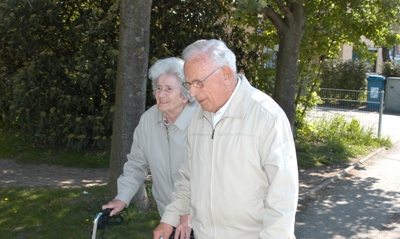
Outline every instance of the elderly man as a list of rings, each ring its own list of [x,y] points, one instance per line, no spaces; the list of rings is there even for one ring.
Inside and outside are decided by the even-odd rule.
[[[284,111],[267,95],[251,86],[245,76],[236,73],[236,59],[234,53],[220,40],[200,40],[186,47],[183,53],[185,78],[183,85],[189,89],[191,94],[202,105],[195,112],[188,129],[187,160],[180,169],[181,179],[176,181],[172,201],[167,207],[159,225],[154,232],[154,239],[168,238],[173,226],[177,226],[177,231],[184,230],[184,226],[178,224],[181,216],[189,213],[196,239],[215,239],[228,238],[247,239],[264,238],[283,239],[294,238],[294,226],[298,195],[298,177],[296,153],[290,125]],[[188,233],[182,231],[180,239],[184,235],[188,238]]]

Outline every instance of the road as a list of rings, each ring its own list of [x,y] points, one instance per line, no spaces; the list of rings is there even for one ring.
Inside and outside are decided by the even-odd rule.
[[[314,198],[309,199],[300,206],[296,218],[295,234],[297,239],[359,239],[363,238],[367,239],[400,239],[400,140],[390,149],[382,152],[350,171],[346,177],[318,192]]]

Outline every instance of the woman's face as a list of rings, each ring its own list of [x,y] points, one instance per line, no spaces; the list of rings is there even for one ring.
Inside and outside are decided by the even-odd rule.
[[[181,95],[181,85],[174,74],[163,74],[159,76],[157,81],[157,85],[155,93],[155,96],[159,110],[165,114],[170,115],[179,115],[183,109],[188,100]]]

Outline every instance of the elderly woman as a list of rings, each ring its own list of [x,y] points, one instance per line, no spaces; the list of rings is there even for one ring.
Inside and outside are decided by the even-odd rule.
[[[156,99],[157,104],[148,109],[141,117],[140,121],[133,134],[133,140],[131,151],[127,156],[127,161],[124,166],[123,173],[118,180],[118,193],[114,200],[102,206],[103,209],[112,208],[110,215],[114,215],[121,211],[128,206],[131,200],[145,180],[149,170],[151,171],[153,183],[152,188],[153,196],[157,204],[159,215],[163,215],[166,205],[170,203],[175,181],[180,177],[179,169],[186,158],[186,153],[187,127],[198,104],[194,99],[189,96],[188,90],[183,87],[181,83],[185,82],[183,70],[184,60],[173,57],[159,60],[149,69],[149,77],[152,81],[153,93]]]

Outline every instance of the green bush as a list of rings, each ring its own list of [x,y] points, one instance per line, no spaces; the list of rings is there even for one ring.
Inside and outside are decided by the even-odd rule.
[[[354,60],[341,61],[333,60],[324,60],[322,67],[322,76],[321,74],[322,81],[320,85],[321,88],[332,88],[336,89],[357,90],[362,90],[366,89],[367,83],[366,78],[368,72],[370,68],[370,64],[366,61]]]
[[[390,138],[386,137],[376,137],[372,130],[361,125],[357,119],[352,119],[351,121],[347,121],[344,116],[338,116],[331,119],[325,119],[308,122],[299,133],[298,137],[296,140],[296,148],[299,160],[300,167],[311,167],[325,165],[329,165],[348,162],[352,158],[362,155],[375,149],[381,147],[390,147],[392,144]]]
[[[359,90],[365,90],[367,86],[367,74],[370,68],[370,64],[366,61],[354,60],[341,61],[333,60],[325,60],[322,65],[321,83],[319,88],[329,88],[333,89],[348,90],[346,91],[327,91],[325,96],[323,97],[328,98],[336,99],[359,100],[363,100],[364,94],[360,94]],[[339,103],[344,104],[349,103],[346,101],[342,101]],[[333,103],[328,100],[326,103]]]
[[[1,38],[0,73],[1,77],[0,84],[2,98],[0,102],[2,121],[8,125],[34,136],[42,145],[62,145],[72,148],[79,149],[89,146],[101,148],[107,146],[111,133],[111,126],[114,92],[114,82],[116,78],[117,41],[117,21],[118,5],[113,1],[106,1],[70,1],[66,2],[50,1],[1,1],[0,7],[1,19],[0,32]]]
[[[381,74],[386,77],[400,77],[400,64],[393,61],[389,61],[391,62],[386,62],[382,63],[382,70]]]
[[[0,65],[0,119],[8,128],[12,127],[34,137],[35,142],[46,145],[80,149],[88,147],[103,148],[109,146],[112,132],[112,116],[114,105],[118,50],[119,16],[119,0],[105,1],[85,1],[81,0],[67,1],[28,1],[22,0],[12,1],[0,0]],[[174,1],[155,1],[152,9],[149,65],[153,64],[157,59],[172,56],[179,56],[186,45],[202,38],[219,38],[225,40],[229,46],[234,46],[237,52],[242,53],[250,49],[242,50],[246,44],[236,42],[242,30],[235,28],[229,32],[225,31],[231,23],[231,13],[230,3],[223,1]],[[149,86],[146,104],[148,108],[155,103]],[[241,66],[248,63],[238,60]],[[255,64],[253,60],[248,62]]]

